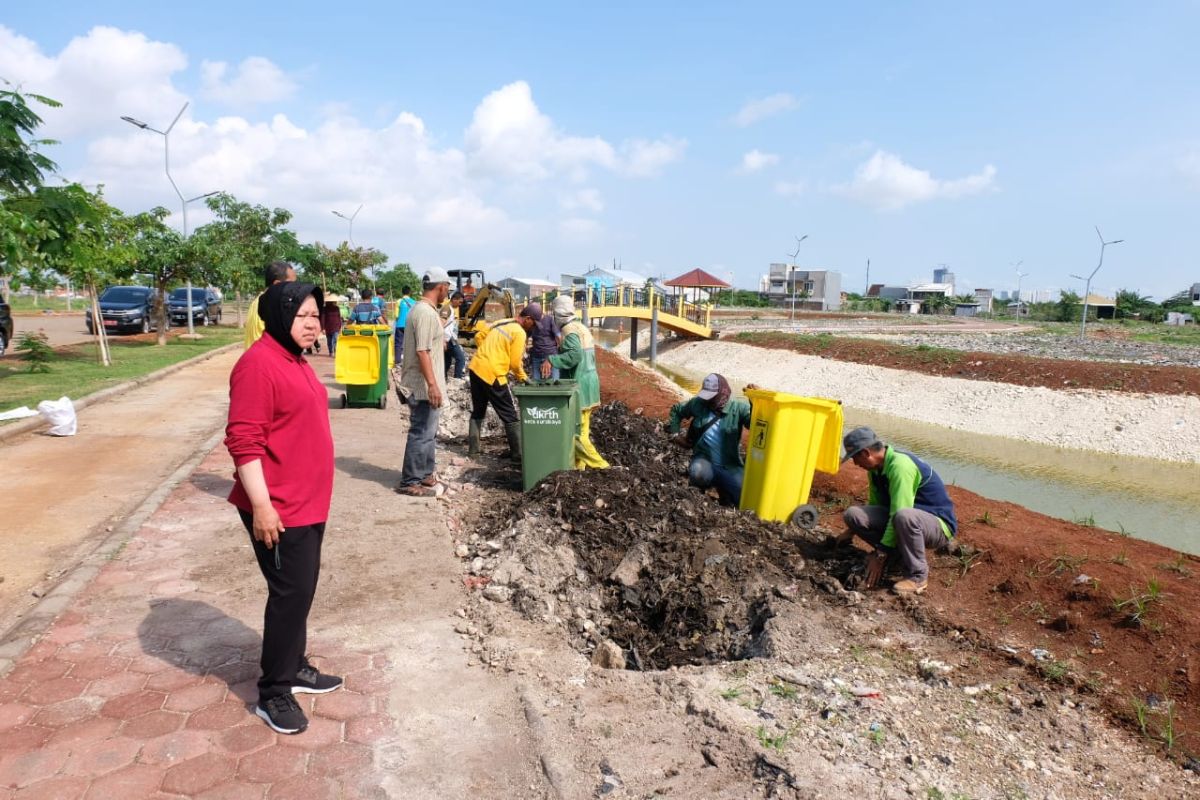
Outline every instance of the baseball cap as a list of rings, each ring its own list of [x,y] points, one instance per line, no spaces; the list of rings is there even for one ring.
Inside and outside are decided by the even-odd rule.
[[[424,286],[431,286],[443,283],[449,284],[451,281],[449,274],[444,269],[436,267],[431,267],[426,269],[422,276],[422,282]]]
[[[710,400],[718,394],[720,387],[720,375],[713,373],[706,376],[703,381],[701,388],[696,396],[703,400]]]
[[[845,454],[842,460],[844,462],[851,459],[860,452],[879,443],[879,439],[875,432],[869,427],[858,427],[846,434],[843,439],[843,447]]]

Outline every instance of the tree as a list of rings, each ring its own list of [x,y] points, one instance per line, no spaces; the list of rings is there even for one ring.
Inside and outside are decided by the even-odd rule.
[[[40,269],[40,245],[53,235],[47,226],[29,215],[30,202],[16,208],[13,201],[28,200],[42,185],[46,174],[57,170],[55,163],[39,151],[39,147],[56,144],[54,140],[36,138],[36,131],[42,120],[30,106],[27,98],[52,109],[60,106],[59,102],[38,94],[23,94],[17,89],[2,89],[0,93],[0,259],[3,263],[0,276],[6,286],[10,273],[19,268]],[[12,86],[5,79],[4,86]]]
[[[157,330],[156,342],[160,345],[166,345],[169,324],[166,297],[171,285],[187,277],[195,278],[196,259],[188,257],[181,233],[166,225],[164,220],[171,214],[166,208],[159,206],[130,218],[134,256],[133,272],[148,276],[156,289],[153,316]]]
[[[291,212],[281,208],[270,209],[237,200],[233,195],[223,192],[206,199],[206,205],[217,216],[213,222],[197,230],[195,238],[200,239],[191,247],[194,254],[204,253],[209,259],[208,263],[214,272],[214,283],[231,289],[236,293],[240,323],[242,293],[247,291],[252,295],[262,290],[262,271],[271,262],[277,260],[295,260],[300,253],[300,245],[294,233],[284,227],[292,218]]]
[[[19,89],[0,89],[0,195],[9,196],[29,195],[43,184],[45,173],[57,171],[57,166],[51,159],[38,151],[39,147],[58,144],[55,140],[34,138],[42,120],[28,104],[27,98],[51,108],[57,108],[62,105],[53,99],[33,93],[22,94]],[[4,85],[11,86],[8,80],[3,80]]]
[[[88,287],[92,298],[92,320],[100,320],[97,298],[99,287],[112,280],[132,273],[135,256],[131,243],[132,229],[126,216],[103,199],[102,188],[93,194],[77,183],[62,187],[43,188],[38,191],[36,211],[39,223],[45,226],[53,235],[44,241],[41,250],[48,266],[71,280],[75,285]],[[104,326],[94,323],[93,332],[97,340],[99,361],[106,366],[111,363]]]
[[[1121,318],[1135,318],[1150,322],[1161,322],[1165,317],[1165,312],[1162,306],[1155,302],[1148,296],[1143,296],[1132,290],[1122,289],[1117,292],[1115,300],[1116,306],[1116,317]]]
[[[404,286],[408,286],[413,292],[419,293],[421,289],[420,279],[411,268],[408,263],[399,263],[387,270],[376,275],[376,287],[383,290],[391,297],[398,298]]]
[[[922,308],[923,313],[935,314],[939,314],[949,308],[952,302],[950,298],[943,294],[937,293],[922,298]]]
[[[313,254],[310,261],[305,263],[304,274],[307,280],[320,285],[328,291],[339,292],[347,291],[351,287],[358,287],[367,282],[366,275],[387,261],[387,255],[372,248],[352,247],[346,242],[340,243],[334,250],[318,242],[311,246],[306,245],[301,247],[302,252],[312,247]],[[376,285],[387,290],[379,282],[379,275],[375,281]]]
[[[1060,298],[1056,305],[1058,317],[1058,321],[1067,322],[1079,320],[1082,310],[1082,299],[1080,295],[1070,290],[1062,290],[1060,294]]]

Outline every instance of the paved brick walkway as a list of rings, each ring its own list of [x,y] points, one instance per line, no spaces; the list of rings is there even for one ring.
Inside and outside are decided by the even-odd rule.
[[[322,670],[346,676],[345,688],[325,696],[300,698],[311,727],[300,736],[278,736],[253,715],[264,588],[255,577],[247,543],[223,497],[228,485],[228,460],[216,451],[189,482],[181,486],[0,681],[0,800],[95,798],[133,800],[140,798],[362,798],[383,796],[376,770],[396,735],[396,722],[386,714],[389,658],[384,651],[356,650],[344,643],[316,635],[309,646]]]

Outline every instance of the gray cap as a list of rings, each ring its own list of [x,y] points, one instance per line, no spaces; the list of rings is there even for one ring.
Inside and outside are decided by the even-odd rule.
[[[842,460],[844,462],[851,459],[861,451],[872,447],[881,442],[873,430],[868,427],[858,427],[847,433],[843,439],[843,447],[845,454]]]
[[[709,400],[716,396],[720,389],[720,375],[713,373],[706,376],[703,381],[700,389],[696,396],[702,400]]]
[[[451,283],[450,277],[446,270],[436,267],[428,267],[422,275],[422,280],[423,286],[431,286],[443,283],[447,284]]]

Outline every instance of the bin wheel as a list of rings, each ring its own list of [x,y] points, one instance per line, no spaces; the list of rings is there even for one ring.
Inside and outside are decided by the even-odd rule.
[[[348,398],[346,393],[342,393],[340,397],[341,402],[341,406],[344,410],[348,405]]]
[[[817,523],[819,515],[816,507],[810,504],[806,504],[797,508],[792,514],[791,521],[806,530],[810,529]]]
[[[380,397],[378,401],[378,408],[382,410],[386,408],[387,404],[387,395],[383,393]]]

